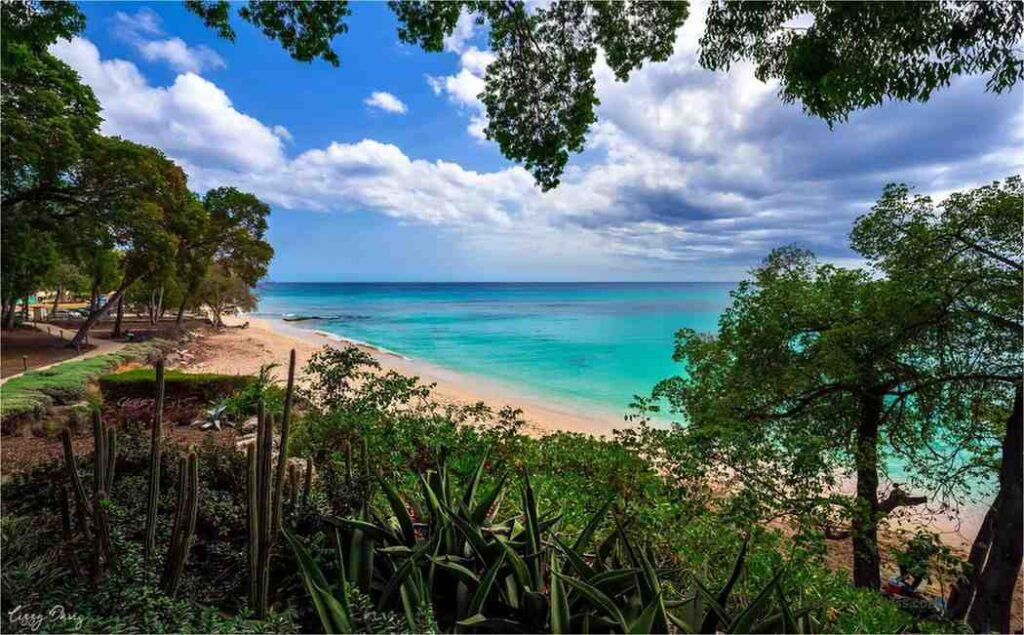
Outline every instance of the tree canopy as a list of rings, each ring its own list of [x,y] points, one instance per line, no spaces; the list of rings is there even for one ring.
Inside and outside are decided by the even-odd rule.
[[[952,1],[930,2],[819,2],[786,0],[762,2],[714,0],[707,15],[706,30],[700,42],[700,62],[706,69],[727,70],[735,63],[744,59],[755,64],[758,79],[780,81],[779,95],[786,103],[800,102],[807,113],[832,123],[844,120],[853,111],[881,104],[886,100],[927,101],[934,91],[947,86],[956,75],[986,74],[988,91],[1006,92],[1024,77],[1024,58],[1021,54],[1021,39],[1024,34],[1024,6],[1020,2]]]
[[[694,466],[699,478],[723,478],[740,487],[744,500],[764,515],[827,519],[820,527],[827,535],[853,537],[855,582],[878,588],[877,523],[902,506],[922,503],[932,496],[910,496],[906,484],[956,505],[967,486],[992,476],[1022,370],[1019,317],[1024,282],[1020,267],[1021,182],[1016,179],[950,196],[937,211],[927,197],[911,197],[905,186],[889,186],[871,213],[858,221],[852,243],[872,263],[874,270],[846,269],[818,263],[809,252],[793,248],[776,250],[738,287],[714,337],[685,329],[678,334],[675,357],[686,364],[686,374],[661,383],[654,392],[685,418],[678,435],[683,462]],[[840,497],[838,486],[847,475],[855,476],[856,494]],[[850,521],[850,530],[838,529],[838,521]]]

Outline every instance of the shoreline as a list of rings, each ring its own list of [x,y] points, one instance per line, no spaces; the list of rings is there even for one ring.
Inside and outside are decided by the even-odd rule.
[[[204,339],[213,345],[203,347],[208,354],[201,354],[199,359],[185,364],[191,369],[228,373],[256,373],[264,363],[282,364],[271,372],[280,380],[284,377],[289,352],[293,347],[296,351],[299,376],[310,356],[324,346],[344,347],[351,344],[373,356],[385,371],[393,370],[402,374],[419,377],[423,384],[435,384],[434,394],[443,401],[462,404],[472,404],[481,401],[496,409],[508,405],[521,409],[529,433],[536,434],[559,431],[605,436],[628,425],[623,416],[595,407],[584,407],[537,395],[485,377],[467,374],[408,357],[376,345],[320,330],[295,327],[285,321],[247,315],[224,317],[225,325],[235,327],[248,322],[247,328],[230,328]]]
[[[265,363],[279,364],[271,373],[279,380],[284,380],[289,350],[295,348],[300,382],[303,368],[310,357],[324,346],[354,346],[373,356],[385,371],[392,370],[405,375],[419,377],[423,384],[435,384],[434,393],[441,401],[463,404],[483,402],[495,409],[508,405],[521,409],[526,433],[537,436],[560,431],[608,437],[614,429],[623,429],[632,425],[619,416],[593,408],[582,408],[529,394],[512,386],[484,377],[462,373],[408,357],[376,345],[320,330],[297,327],[283,321],[247,315],[225,317],[225,325],[232,327],[248,322],[248,328],[228,328],[204,337],[197,360],[184,362],[189,370],[254,375]],[[893,515],[885,524],[891,532],[926,528],[939,534],[943,542],[960,552],[969,548],[988,506],[982,503],[967,504],[951,516],[949,510],[919,509],[911,513]]]

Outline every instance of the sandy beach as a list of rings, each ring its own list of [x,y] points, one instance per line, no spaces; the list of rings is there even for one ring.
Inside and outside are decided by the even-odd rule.
[[[541,434],[545,432],[558,430],[608,436],[614,429],[626,426],[621,413],[603,412],[595,408],[582,408],[523,393],[512,387],[480,377],[466,375],[368,345],[317,331],[295,327],[285,323],[246,316],[225,318],[226,329],[213,335],[207,335],[191,347],[180,367],[193,371],[247,374],[256,373],[264,364],[280,364],[273,372],[277,378],[284,378],[290,349],[295,349],[299,374],[313,354],[325,346],[341,347],[355,345],[374,356],[384,369],[419,377],[423,382],[436,384],[435,393],[438,398],[453,403],[470,404],[482,401],[496,409],[507,404],[520,408],[531,432]],[[235,328],[247,322],[247,328]]]
[[[280,364],[273,371],[276,378],[284,379],[289,350],[296,349],[299,382],[303,380],[301,370],[312,355],[326,345],[340,347],[355,345],[374,356],[384,369],[420,377],[424,383],[434,383],[437,398],[455,403],[469,404],[482,401],[496,409],[504,405],[511,405],[522,409],[528,433],[540,435],[558,430],[597,435],[609,435],[614,429],[628,426],[620,414],[581,409],[523,393],[515,388],[480,377],[465,375],[369,345],[315,330],[299,328],[286,323],[245,316],[224,319],[229,328],[203,335],[192,343],[178,367],[194,372],[254,374],[265,364]],[[888,553],[902,545],[901,530],[912,532],[924,527],[939,534],[943,542],[965,557],[986,509],[984,505],[975,505],[952,513],[938,510],[896,515],[883,524],[881,539]],[[837,569],[847,570],[851,556],[849,541],[829,541],[830,560]],[[925,586],[930,592],[940,595],[945,591],[933,582]],[[886,569],[891,570],[894,566],[888,555],[883,558]],[[1015,593],[1019,596],[1022,591],[1019,582]],[[236,328],[247,322],[247,328]]]

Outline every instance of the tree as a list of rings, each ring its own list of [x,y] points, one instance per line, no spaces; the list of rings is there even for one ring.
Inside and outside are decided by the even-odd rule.
[[[490,48],[497,56],[486,72],[483,100],[488,114],[487,137],[497,142],[504,156],[524,164],[544,190],[557,186],[570,154],[582,151],[587,132],[596,119],[595,108],[598,103],[593,70],[600,49],[620,82],[625,80],[646,61],[663,61],[672,54],[677,30],[688,15],[688,2],[582,2],[556,1],[530,12],[522,0],[499,2],[468,1],[452,2],[395,1],[389,4],[400,21],[399,38],[429,51],[442,51],[444,38],[454,31],[461,12],[466,11],[490,26]],[[251,2],[238,11],[242,18],[262,28],[266,35],[281,42],[294,58],[307,61],[320,57],[337,66],[338,58],[331,48],[331,38],[348,30],[342,20],[349,14],[347,3]],[[233,38],[228,2],[189,1],[185,5],[224,37]]]
[[[958,389],[968,394],[982,394],[993,430],[991,447],[997,449],[998,489],[970,553],[971,572],[955,586],[948,605],[954,619],[966,618],[976,632],[1011,632],[1010,611],[1013,592],[1024,554],[1024,529],[1022,525],[1024,490],[1022,402],[1022,376],[1024,369],[1022,306],[1024,302],[1024,263],[1021,252],[1022,236],[1021,211],[1024,207],[1024,188],[1020,176],[950,196],[938,207],[927,196],[912,196],[907,186],[890,186],[872,212],[858,220],[852,236],[852,245],[886,276],[918,294],[929,294],[943,298],[950,311],[942,330],[942,357],[947,366],[962,366],[967,358],[984,370]],[[978,460],[988,464],[988,455],[979,453]]]
[[[30,294],[36,291],[39,283],[45,278],[58,262],[58,251],[51,235],[24,229],[23,224],[4,223],[4,229],[0,238],[0,288],[2,288],[2,314],[0,324],[5,329],[13,328],[15,321],[15,308],[19,299],[24,299]]]
[[[710,6],[700,47],[700,62],[706,69],[727,70],[735,63],[745,59],[756,64],[756,76],[763,81],[779,80],[781,99],[787,103],[800,102],[806,112],[832,123],[845,120],[852,111],[878,105],[886,100],[927,101],[935,90],[947,86],[955,75],[988,74],[987,90],[1006,92],[1024,77],[1024,60],[1019,53],[1024,30],[1024,4],[1017,2],[813,2],[809,1],[731,2],[716,0]],[[811,22],[806,28],[792,25],[802,16]]]
[[[179,247],[177,269],[182,288],[176,322],[180,326],[186,306],[192,302],[211,265],[217,263],[253,287],[266,274],[268,265],[273,256],[273,249],[265,238],[268,226],[266,219],[270,211],[269,207],[252,194],[241,192],[234,188],[225,187],[211,190],[204,197],[200,208],[203,212],[202,221],[191,224]]]
[[[88,277],[83,273],[78,265],[65,259],[61,259],[48,273],[44,279],[43,284],[54,290],[54,298],[51,313],[56,312],[67,291],[77,292],[89,287]]]
[[[149,274],[166,269],[173,263],[179,239],[173,231],[193,200],[184,172],[157,150],[118,139],[101,137],[96,140],[77,171],[75,184],[79,191],[88,193],[82,202],[89,201],[91,213],[77,218],[74,223],[82,228],[79,233],[100,247],[111,246],[120,253],[122,269],[121,280],[104,306],[92,311],[68,345],[75,347],[110,307],[117,304],[127,289],[138,280]]]
[[[817,264],[810,253],[789,247],[774,251],[748,281],[740,284],[714,338],[683,329],[677,336],[675,359],[686,363],[687,375],[662,382],[654,392],[686,416],[680,432],[685,455],[709,476],[725,474],[739,482],[748,501],[764,506],[769,514],[796,514],[805,519],[839,514],[850,521],[849,531],[827,524],[822,528],[830,538],[852,538],[854,583],[860,587],[879,588],[878,523],[897,509],[926,502],[927,496],[912,496],[896,482],[886,494],[881,486],[887,467],[885,456],[895,448],[910,465],[930,454],[933,445],[954,444],[975,436],[982,422],[969,421],[962,427],[942,428],[951,406],[964,404],[953,385],[982,371],[958,367],[956,377],[946,376],[948,369],[936,361],[936,329],[947,318],[948,304],[931,293],[918,294],[895,281],[874,277],[865,271]],[[919,483],[945,489],[967,476],[952,465],[919,473]],[[852,499],[838,494],[840,479],[852,473],[856,486]]]
[[[59,202],[65,196],[68,173],[90,143],[100,123],[99,105],[91,89],[82,84],[76,72],[48,52],[48,47],[59,39],[69,39],[84,30],[85,18],[74,5],[66,2],[18,2],[4,2],[0,14],[4,37],[0,46],[2,89],[0,93],[0,109],[4,123],[0,165],[2,173],[2,203],[5,215],[23,215],[22,206],[32,202]],[[46,209],[36,204],[32,212],[46,219]]]
[[[240,277],[218,262],[212,266],[205,277],[199,291],[198,299],[210,309],[213,325],[219,327],[223,326],[222,317],[225,311],[232,307],[243,310],[250,310],[256,307],[257,298],[250,285]]]

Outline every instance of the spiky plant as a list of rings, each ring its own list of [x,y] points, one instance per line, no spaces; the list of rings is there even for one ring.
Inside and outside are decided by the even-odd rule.
[[[194,446],[189,448],[187,454],[179,460],[177,505],[174,523],[170,539],[162,584],[165,592],[173,597],[177,592],[194,539],[198,512],[198,456]]]

